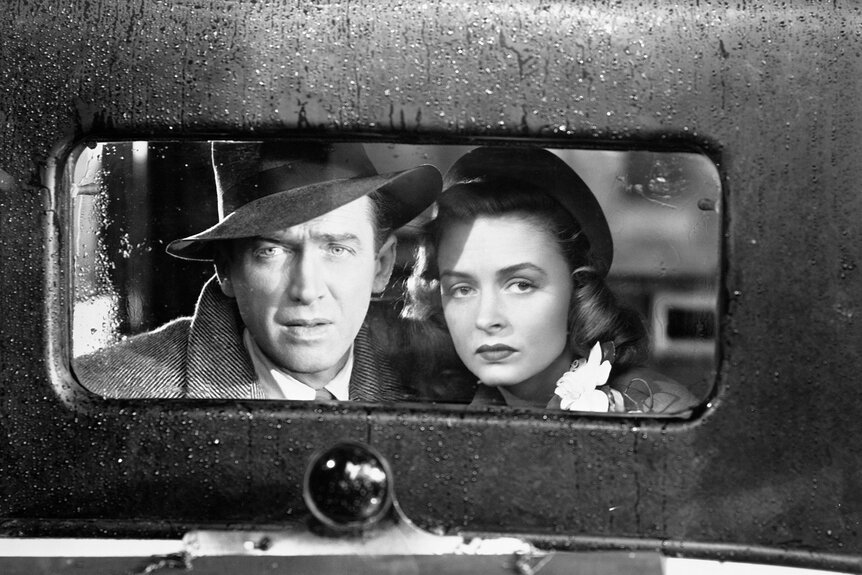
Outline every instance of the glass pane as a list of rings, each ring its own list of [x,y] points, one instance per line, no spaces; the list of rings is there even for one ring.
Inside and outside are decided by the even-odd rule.
[[[278,142],[253,142],[161,141],[157,142],[101,142],[82,149],[73,170],[74,313],[72,362],[83,386],[111,397],[240,397],[262,399],[433,402],[482,409],[492,406],[681,415],[708,398],[716,370],[721,188],[717,170],[707,157],[694,153],[517,147],[483,149],[476,146]],[[435,220],[440,185],[438,172],[445,177],[441,216]],[[397,248],[387,238],[386,221],[397,224]],[[589,209],[593,196],[601,210]]]

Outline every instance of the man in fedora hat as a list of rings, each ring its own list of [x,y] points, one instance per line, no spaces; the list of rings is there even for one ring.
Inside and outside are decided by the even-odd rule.
[[[389,174],[378,174],[360,144],[215,142],[212,147],[220,221],[209,229],[171,243],[167,251],[175,257],[214,262],[217,274],[203,287],[193,317],[176,319],[162,327],[77,360],[74,367],[82,383],[91,391],[113,397],[257,398],[306,400],[319,399],[386,401],[409,399],[410,395],[394,365],[387,347],[393,318],[370,305],[372,293],[384,290],[394,266],[396,241],[393,231],[415,217],[437,199],[442,185],[439,170],[427,165]]]

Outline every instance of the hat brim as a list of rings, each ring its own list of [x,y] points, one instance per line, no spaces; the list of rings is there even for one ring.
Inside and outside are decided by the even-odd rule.
[[[444,178],[444,195],[449,190],[462,184],[485,179],[495,179],[508,182],[522,182],[528,187],[538,187],[558,202],[578,223],[590,242],[591,262],[600,274],[606,276],[611,268],[614,252],[612,235],[605,215],[592,190],[566,162],[548,150],[536,147],[480,147],[469,152],[456,161]]]
[[[171,242],[167,247],[167,253],[182,259],[201,261],[212,261],[214,242],[255,236],[280,230],[304,223],[378,190],[392,200],[395,208],[390,213],[393,228],[399,228],[417,216],[437,199],[442,188],[442,176],[435,166],[422,165],[407,170],[378,175],[326,181],[282,191],[259,198],[240,207],[213,226],[197,234]]]

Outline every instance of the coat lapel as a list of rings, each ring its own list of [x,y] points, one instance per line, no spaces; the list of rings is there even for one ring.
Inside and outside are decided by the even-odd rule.
[[[241,324],[235,302],[222,294],[215,276],[205,284],[198,302],[189,333],[187,359],[186,398],[229,398],[262,399],[263,394],[254,372],[250,359],[241,339]]]
[[[350,381],[349,396],[351,400],[375,402],[400,401],[414,400],[413,396],[402,383],[402,379],[395,370],[388,358],[389,354],[382,341],[374,336],[369,329],[369,324],[367,319],[363,324],[354,342],[354,365]]]

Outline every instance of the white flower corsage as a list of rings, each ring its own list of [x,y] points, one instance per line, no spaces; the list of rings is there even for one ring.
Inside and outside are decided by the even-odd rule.
[[[560,398],[560,410],[599,412],[607,412],[611,410],[611,399],[607,392],[598,388],[607,382],[611,369],[611,361],[603,359],[603,353],[602,346],[597,342],[591,350],[588,359],[581,358],[573,362],[571,368],[556,383],[555,395]],[[613,344],[611,344],[611,360],[613,359]]]

